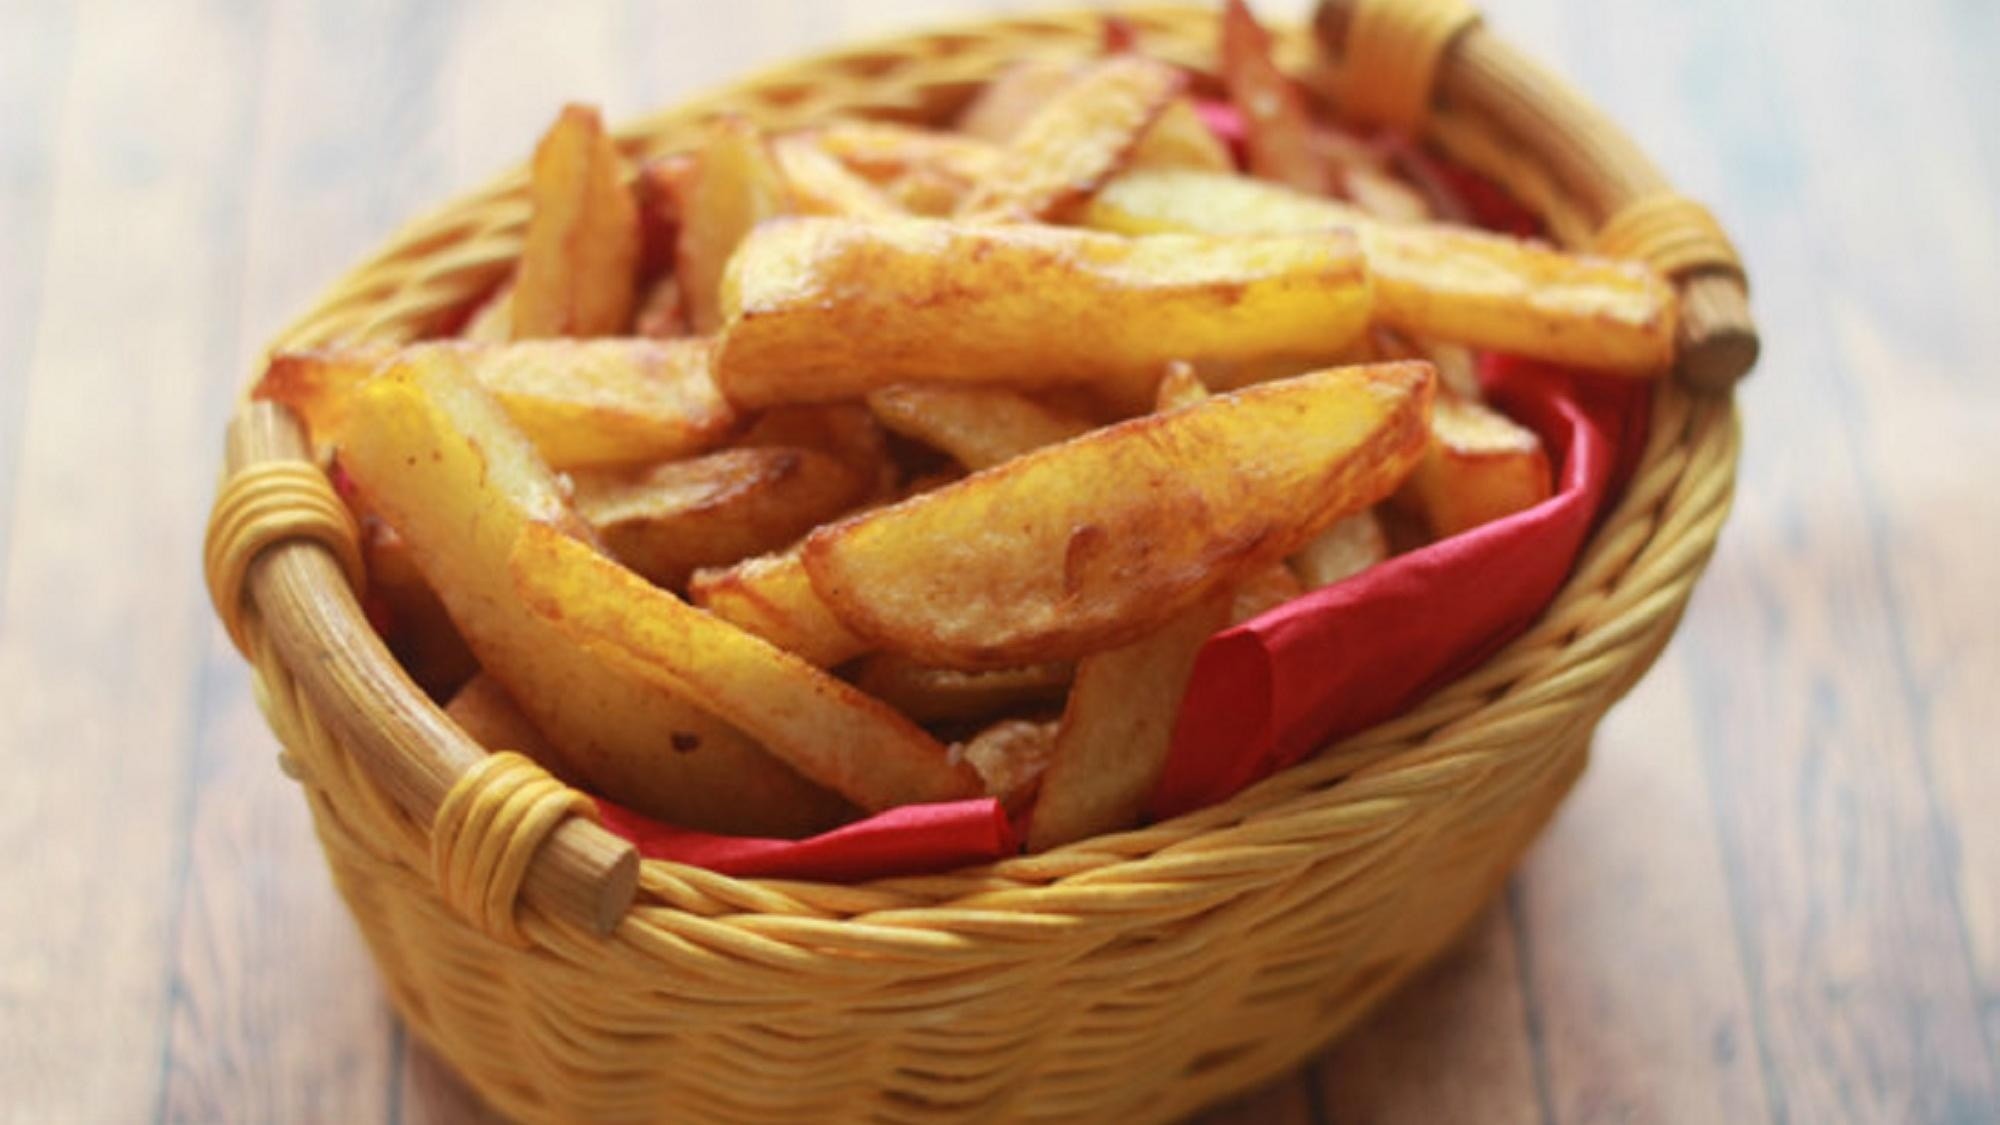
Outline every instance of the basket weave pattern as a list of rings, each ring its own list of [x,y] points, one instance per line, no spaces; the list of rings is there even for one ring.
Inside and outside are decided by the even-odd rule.
[[[645,861],[637,901],[607,938],[528,908],[519,912],[520,946],[493,937],[445,905],[431,871],[431,825],[409,817],[329,729],[259,629],[246,631],[260,702],[302,783],[332,870],[406,1020],[502,1110],[525,1119],[729,1120],[988,1117],[1130,1121],[1170,1119],[1296,1065],[1449,943],[1496,888],[1584,767],[1592,728],[1666,645],[1729,508],[1738,439],[1733,404],[1662,383],[1641,468],[1542,620],[1496,657],[1417,707],[1221,804],[1146,828],[969,871],[848,886],[731,878],[671,863]],[[1003,21],[800,62],[620,131],[635,156],[688,148],[705,117],[728,110],[781,129],[844,113],[936,120],[1007,63],[1028,54],[1087,56],[1098,48],[1097,16]],[[408,340],[437,330],[512,268],[528,213],[519,170],[408,228],[272,344],[283,349],[357,338]],[[1132,16],[1147,52],[1205,72],[1215,51],[1212,10],[1145,10]],[[1547,176],[1485,143],[1486,159],[1572,243],[1591,236]],[[1432,137],[1472,163],[1485,138],[1464,121],[1438,123]]]

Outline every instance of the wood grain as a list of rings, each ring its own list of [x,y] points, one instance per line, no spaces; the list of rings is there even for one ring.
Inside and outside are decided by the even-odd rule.
[[[1933,0],[1905,4],[1492,0],[1492,25],[1572,77],[1736,233],[1751,266],[1767,355],[1744,394],[1749,442],[1737,511],[1710,576],[1661,666],[1601,728],[1592,767],[1508,891],[1461,945],[1314,1065],[1204,1116],[1208,1122],[1583,1121],[1987,1121],[2000,1113],[2000,777],[1988,748],[2000,721],[1999,477],[2000,229],[2000,7]],[[562,101],[599,100],[616,120],[804,50],[982,12],[1031,10],[1035,0],[737,0],[723,19],[695,0],[621,0],[558,10],[526,0],[81,3],[0,4],[0,767],[0,902],[0,1120],[488,1121],[475,1096],[397,1024],[326,876],[299,792],[279,775],[241,665],[210,620],[194,564],[228,400],[265,336],[405,217],[521,158]]]

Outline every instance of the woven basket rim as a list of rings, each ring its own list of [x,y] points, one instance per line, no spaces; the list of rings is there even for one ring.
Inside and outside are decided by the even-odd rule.
[[[833,920],[916,906],[1006,909],[1009,891],[1107,882],[1185,881],[1213,868],[1233,848],[1286,848],[1359,803],[1404,802],[1415,817],[1442,762],[1477,768],[1453,749],[1470,740],[1491,742],[1492,726],[1555,707],[1571,722],[1593,719],[1610,681],[1634,681],[1656,653],[1630,648],[1619,615],[1589,616],[1598,603],[1621,604],[1621,590],[1642,563],[1659,562],[1658,590],[1624,597],[1629,603],[1662,596],[1681,601],[1713,546],[1727,507],[1737,456],[1738,422],[1732,397],[1699,397],[1665,379],[1654,392],[1654,431],[1624,498],[1602,518],[1562,587],[1535,624],[1495,655],[1382,724],[1342,740],[1215,805],[1134,830],[937,875],[889,877],[848,883],[725,875],[670,860],[644,859],[635,909],[763,910]],[[526,161],[408,222],[328,289],[273,339],[266,353],[364,335],[415,335],[445,307],[461,307],[496,282],[508,261],[494,254],[525,222]],[[876,37],[761,68],[750,76],[616,126],[614,133],[631,152],[670,151],[673,133],[719,108],[753,101],[776,85],[796,86],[816,72],[950,38],[976,43],[1012,29],[1048,29],[1050,41],[1080,44],[1079,25],[1102,20],[1105,9],[1076,10],[949,22],[914,32]],[[1205,26],[1215,17],[1210,6],[1149,4],[1112,10],[1139,23],[1143,42],[1171,32],[1184,47],[1213,41]],[[1274,34],[1294,49],[1307,33],[1303,28],[1274,26]],[[392,267],[407,269],[399,286],[386,286],[377,275]],[[398,300],[413,291],[426,313],[412,316]],[[315,793],[315,803],[338,816],[340,811]]]

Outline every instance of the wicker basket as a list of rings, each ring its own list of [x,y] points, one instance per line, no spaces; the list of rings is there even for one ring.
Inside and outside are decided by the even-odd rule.
[[[1410,87],[1380,107],[1538,208],[1559,238],[1650,257],[1679,278],[1683,294],[1682,378],[1658,386],[1651,437],[1631,486],[1539,623],[1485,665],[1400,716],[1214,807],[1148,828],[947,875],[840,885],[734,878],[637,856],[577,811],[577,795],[485,755],[409,683],[364,622],[347,581],[359,575],[352,528],[287,414],[246,403],[230,432],[228,477],[210,529],[210,577],[222,614],[255,668],[260,701],[306,794],[331,868],[408,1023],[502,1110],[524,1119],[925,1120],[988,1117],[1140,1121],[1172,1118],[1297,1065],[1447,945],[1496,888],[1584,767],[1593,726],[1665,646],[1727,514],[1739,439],[1728,384],[1755,356],[1740,270],[1720,233],[1590,108],[1449,5],[1366,1],[1322,10],[1321,38],[1345,46],[1345,70]],[[685,148],[704,117],[727,109],[781,128],[844,112],[937,121],[1006,63],[1027,54],[1084,55],[1098,49],[1097,15],[1000,20],[796,63],[627,128],[619,136],[635,155]],[[511,268],[527,215],[519,171],[415,224],[351,274],[272,346],[418,337],[441,326]],[[1131,12],[1143,50],[1205,72],[1214,53],[1214,10],[1205,7]],[[1281,33],[1283,58],[1301,66],[1311,55],[1306,31]]]

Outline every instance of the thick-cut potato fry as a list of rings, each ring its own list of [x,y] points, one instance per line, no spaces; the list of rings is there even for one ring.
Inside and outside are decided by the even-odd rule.
[[[825,403],[777,407],[761,412],[735,443],[742,448],[773,447],[806,449],[824,453],[847,466],[856,476],[873,484],[868,498],[888,497],[895,489],[898,473],[882,429],[868,409],[859,403]]]
[[[1336,369],[1214,398],[1201,405],[1121,423],[1024,456],[941,489],[822,528],[806,539],[802,557],[814,590],[855,635],[932,664],[969,669],[1067,659],[1138,638],[1187,607],[1292,553],[1338,517],[1379,500],[1396,486],[1424,452],[1434,375],[1426,363]]]
[[[397,530],[479,660],[596,792],[671,823],[720,832],[795,834],[825,829],[849,814],[847,803],[806,781],[727,724],[681,698],[606,663],[527,610],[516,593],[506,565],[516,540],[531,523],[586,537],[591,533],[569,510],[559,483],[497,403],[468,376],[452,350],[413,350],[355,393],[350,426],[342,435],[341,463],[371,508]]]
[[[1552,495],[1551,465],[1537,434],[1487,406],[1452,396],[1438,396],[1431,422],[1431,438],[1426,454],[1396,496],[1395,504],[1420,517],[1435,537],[1442,539],[1535,505]]]
[[[529,524],[516,542],[508,568],[526,606],[549,626],[614,668],[664,689],[700,698],[721,716],[760,739],[770,752],[804,775],[871,811],[907,804],[959,799],[979,794],[983,787],[972,768],[949,759],[946,749],[908,719],[838,679],[724,621],[700,611],[554,528]]]
[[[1342,518],[1309,542],[1288,560],[1306,590],[1316,590],[1351,577],[1386,559],[1389,554],[1389,542],[1381,520],[1373,509],[1366,509]]]
[[[596,108],[567,105],[539,145],[534,156],[530,192],[532,210],[519,264],[513,302],[512,331],[515,339],[560,336],[585,337],[623,333],[630,326],[641,240],[636,205],[625,180],[622,159],[605,132]]]
[[[535,759],[558,776],[574,784],[582,779],[565,764],[560,752],[518,707],[497,679],[482,673],[471,678],[450,700],[444,709],[465,733],[490,751],[514,751]]]
[[[556,469],[668,459],[717,445],[735,428],[736,415],[720,395],[710,375],[709,341],[612,338],[591,341],[547,340],[491,345],[445,342],[412,346],[400,355],[450,353],[482,387],[495,396],[549,464]],[[292,406],[306,422],[316,442],[334,441],[345,427],[350,400],[376,366],[394,354],[385,349],[363,346],[348,350],[284,353],[274,356],[253,394]]]
[[[904,384],[869,393],[866,403],[885,428],[948,453],[968,469],[976,471],[996,465],[1030,450],[1076,437],[1092,428],[1087,420],[1067,415],[1019,393],[997,388]]]
[[[1201,403],[1211,397],[1208,389],[1197,374],[1193,365],[1178,360],[1169,363],[1156,391],[1156,412],[1165,412]]]
[[[1012,139],[1027,122],[1053,98],[1072,83],[1081,71],[1081,63],[1046,57],[1031,57],[1011,64],[983,88],[956,120],[954,128],[957,133],[1000,145]]]
[[[1137,169],[1180,169],[1216,172],[1234,172],[1235,164],[1227,145],[1209,129],[1190,99],[1180,98],[1170,104],[1140,138],[1129,158],[1129,167]]]
[[[916,171],[926,171],[967,188],[987,178],[1002,152],[998,146],[975,137],[886,122],[849,119],[833,122],[812,132],[823,149],[871,182],[883,185]]]
[[[681,220],[675,269],[689,321],[695,333],[711,333],[721,324],[718,290],[729,260],[744,237],[762,221],[794,212],[796,199],[763,134],[747,120],[728,116],[710,124],[705,142],[690,173],[677,181]]]
[[[668,275],[652,283],[635,318],[634,335],[656,339],[674,339],[688,336],[691,330],[682,298],[678,277]]]
[[[1079,660],[1075,682],[1055,737],[1055,745],[1029,822],[1028,847],[1041,850],[1094,835],[1137,826],[1144,802],[1164,768],[1179,707],[1196,655],[1208,637],[1226,624],[1232,598],[1225,593],[1187,607],[1155,631],[1120,648],[1094,653]]]
[[[410,555],[407,544],[389,526],[372,517],[363,521],[363,554],[367,579],[366,600],[372,617],[386,616],[387,621],[376,620],[390,649],[414,681],[435,699],[446,699],[478,671],[478,663],[441,602]]]
[[[690,600],[713,614],[792,653],[817,667],[830,668],[867,652],[871,646],[853,634],[838,620],[813,588],[796,547],[787,551],[748,559],[729,567],[698,570],[689,580]]]
[[[635,471],[579,471],[572,474],[575,510],[596,530],[610,552],[626,566],[662,586],[681,588],[695,569],[726,564],[785,547],[821,523],[835,518],[869,496],[873,483],[829,455],[809,449],[760,447],[727,450]]]
[[[1228,616],[1228,624],[1237,624],[1254,618],[1301,595],[1305,589],[1294,573],[1281,563],[1270,566],[1250,576],[1235,590]]]
[[[1375,315],[1384,322],[1414,334],[1591,369],[1633,375],[1657,375],[1671,364],[1677,308],[1673,287],[1643,265],[1568,254],[1534,243],[1450,225],[1380,223],[1345,205],[1239,177],[1189,172],[1132,172],[1105,186],[1093,199],[1086,219],[1090,226],[1132,236],[1173,231],[1225,235],[1300,233],[1346,228],[1359,233],[1375,290]]]
[[[854,676],[855,685],[920,722],[959,721],[976,719],[1060,699],[1070,682],[1074,670],[1071,664],[1058,662],[1029,665],[1023,667],[972,672],[923,665],[900,655],[880,653],[865,657]]]
[[[1054,218],[1081,201],[1122,167],[1141,137],[1185,86],[1185,75],[1166,64],[1135,56],[1121,56],[1092,64],[1077,79],[1061,88],[1031,115],[1008,140],[997,163],[961,206],[961,214],[1005,221]]]
[[[995,723],[953,748],[953,754],[973,768],[981,779],[988,794],[999,798],[1002,806],[1010,812],[1018,812],[1028,807],[1035,797],[1041,778],[1055,752],[1056,723],[1012,719]]]
[[[1221,70],[1231,101],[1243,118],[1248,162],[1253,175],[1317,195],[1329,188],[1328,166],[1313,142],[1313,127],[1299,89],[1271,58],[1269,36],[1242,0],[1225,0],[1221,20]]]
[[[908,213],[879,188],[835,158],[824,149],[815,135],[807,133],[781,137],[772,143],[772,149],[789,187],[797,211],[802,214],[873,218],[890,217]]]
[[[1140,411],[1149,407],[1162,366],[1171,359],[1241,361],[1281,356],[1320,357],[1336,352],[1361,332],[1369,316],[1370,292],[1357,244],[1349,232],[1327,231],[1316,237],[1230,238],[1167,235],[1127,239],[1094,232],[1028,225],[967,225],[915,219],[867,224],[833,219],[795,219],[764,225],[744,242],[724,281],[728,322],[717,352],[717,382],[738,406],[841,399],[903,381],[947,381],[1031,389],[1067,382],[1089,383]]]
[[[513,309],[515,282],[511,276],[478,304],[467,318],[458,335],[462,339],[472,342],[496,344],[513,340]]]

